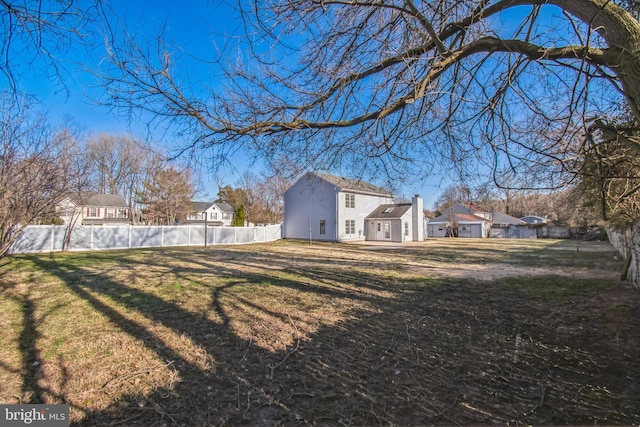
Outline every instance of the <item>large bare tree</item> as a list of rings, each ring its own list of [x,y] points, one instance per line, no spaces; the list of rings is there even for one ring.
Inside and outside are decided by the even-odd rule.
[[[169,120],[185,142],[179,149],[208,149],[210,153],[241,147],[261,153],[265,158],[304,168],[310,165],[327,168],[347,165],[354,170],[399,177],[414,172],[429,173],[434,162],[443,162],[464,176],[474,170],[470,163],[481,159],[500,176],[507,171],[519,171],[527,177],[519,181],[523,187],[560,187],[578,170],[587,126],[596,117],[609,117],[616,105],[627,104],[636,122],[640,119],[640,27],[635,13],[637,2],[602,0],[392,0],[304,0],[295,2],[277,1],[238,2],[245,38],[219,56],[214,52],[200,65],[227,63],[225,79],[212,82],[189,81],[183,71],[190,57],[162,37],[144,43],[126,32],[113,29],[109,43],[109,66],[101,71],[110,105],[151,112],[157,120]],[[225,52],[237,53],[231,63]]]
[[[153,152],[149,147],[127,135],[100,134],[91,139],[87,144],[85,151],[85,158],[89,168],[92,189],[98,193],[107,194],[118,194],[123,196],[127,202],[135,224],[139,220],[135,203],[135,193],[141,189],[145,180],[152,176],[159,167],[162,160],[161,156]]]
[[[56,205],[66,196],[83,188],[82,166],[73,155],[77,150],[77,140],[73,132],[68,129],[53,131],[42,114],[18,107],[14,94],[2,93],[0,97],[0,159],[0,257],[4,256],[26,226],[32,224],[36,224],[56,216]]]

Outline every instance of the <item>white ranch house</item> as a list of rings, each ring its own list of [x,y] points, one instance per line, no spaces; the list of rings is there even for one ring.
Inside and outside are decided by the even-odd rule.
[[[415,196],[411,203],[397,204],[393,203],[393,193],[367,182],[319,173],[307,173],[284,193],[284,214],[283,237],[293,239],[308,239],[326,241],[355,241],[359,240],[399,242],[424,240],[424,221],[423,202],[421,197]]]

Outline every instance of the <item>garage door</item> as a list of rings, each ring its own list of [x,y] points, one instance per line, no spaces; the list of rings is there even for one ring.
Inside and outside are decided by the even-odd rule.
[[[471,224],[470,227],[470,232],[471,236],[469,236],[475,238],[479,238],[483,237],[482,234],[482,226],[479,224]]]

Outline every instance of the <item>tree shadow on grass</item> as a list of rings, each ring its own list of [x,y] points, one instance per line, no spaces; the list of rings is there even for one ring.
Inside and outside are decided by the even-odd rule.
[[[448,281],[422,286],[417,281],[391,281],[385,274],[336,271],[336,265],[325,259],[311,267],[304,263],[294,264],[286,256],[245,253],[209,256],[207,260],[184,254],[185,269],[174,259],[173,273],[191,279],[205,270],[229,281],[211,287],[211,307],[217,318],[185,310],[178,305],[81,266],[61,266],[43,258],[33,258],[42,269],[53,271],[70,289],[118,327],[174,366],[181,378],[168,390],[154,390],[143,398],[134,392],[118,396],[107,410],[86,413],[80,425],[124,424],[129,425],[361,425],[398,424],[402,425],[519,423],[536,424],[637,424],[640,420],[633,384],[640,382],[640,363],[635,356],[640,350],[640,297],[627,287],[612,290],[625,297],[617,304],[615,325],[605,319],[601,294],[564,306],[530,298],[519,289],[484,286],[472,281]],[[209,354],[213,363],[208,370],[127,313],[136,313],[193,341]],[[336,324],[320,324],[309,334],[303,328],[305,304],[294,295],[305,294],[332,310],[332,303],[353,304]],[[269,327],[288,325],[289,343],[278,350],[258,346],[235,328],[253,318]],[[259,289],[262,283],[265,297],[276,291],[285,309],[238,292],[244,287]],[[588,324],[575,313],[589,312],[592,320]],[[247,273],[244,264],[265,268]],[[148,264],[163,265],[159,256]]]
[[[29,294],[22,296],[21,302],[23,310],[23,327],[18,339],[19,349],[23,358],[23,368],[24,374],[21,395],[22,403],[32,403],[30,404],[44,403],[42,395],[42,391],[38,383],[38,377],[42,361],[36,345],[39,335],[35,314],[35,306]]]

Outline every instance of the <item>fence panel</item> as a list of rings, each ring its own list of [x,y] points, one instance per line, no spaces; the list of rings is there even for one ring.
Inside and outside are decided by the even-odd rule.
[[[162,226],[132,226],[130,229],[131,236],[130,241],[130,248],[155,247],[162,246]]]
[[[25,228],[9,250],[10,254],[41,252],[62,251],[67,227],[63,226],[34,225]]]
[[[70,250],[73,251],[80,251],[91,250],[92,248],[91,241],[92,243],[92,232],[90,227],[77,226],[72,229],[71,233]]]
[[[188,231],[189,226],[186,227],[182,226],[165,226],[163,229],[163,246],[184,246],[189,244],[189,236]]]
[[[215,232],[214,239],[212,243],[215,244],[236,244],[235,233],[235,229],[230,227],[216,227]]]
[[[271,241],[281,239],[281,225],[277,225],[262,227],[207,227],[200,225],[166,226],[78,226],[73,228],[71,236],[70,251],[77,251],[171,246],[204,246],[206,236],[207,244],[242,244]],[[68,230],[66,226],[28,226],[22,233],[10,249],[10,254],[41,252],[63,251],[65,236]]]
[[[537,233],[537,237],[541,238],[564,239],[569,239],[571,236],[569,227],[557,226],[545,226],[536,228]]]
[[[236,234],[235,237],[235,243],[255,243],[255,227],[238,227],[234,229]]]
[[[206,232],[204,227],[190,227],[189,230],[190,234],[189,235],[189,246],[203,246],[205,242],[205,233],[210,234],[213,227],[207,227]]]
[[[282,225],[278,224],[279,225],[274,225],[265,227],[265,241],[273,241],[277,240],[282,239]]]
[[[91,228],[92,237],[91,244],[91,249],[97,250],[116,249],[124,249],[129,248],[129,226],[96,226]]]

